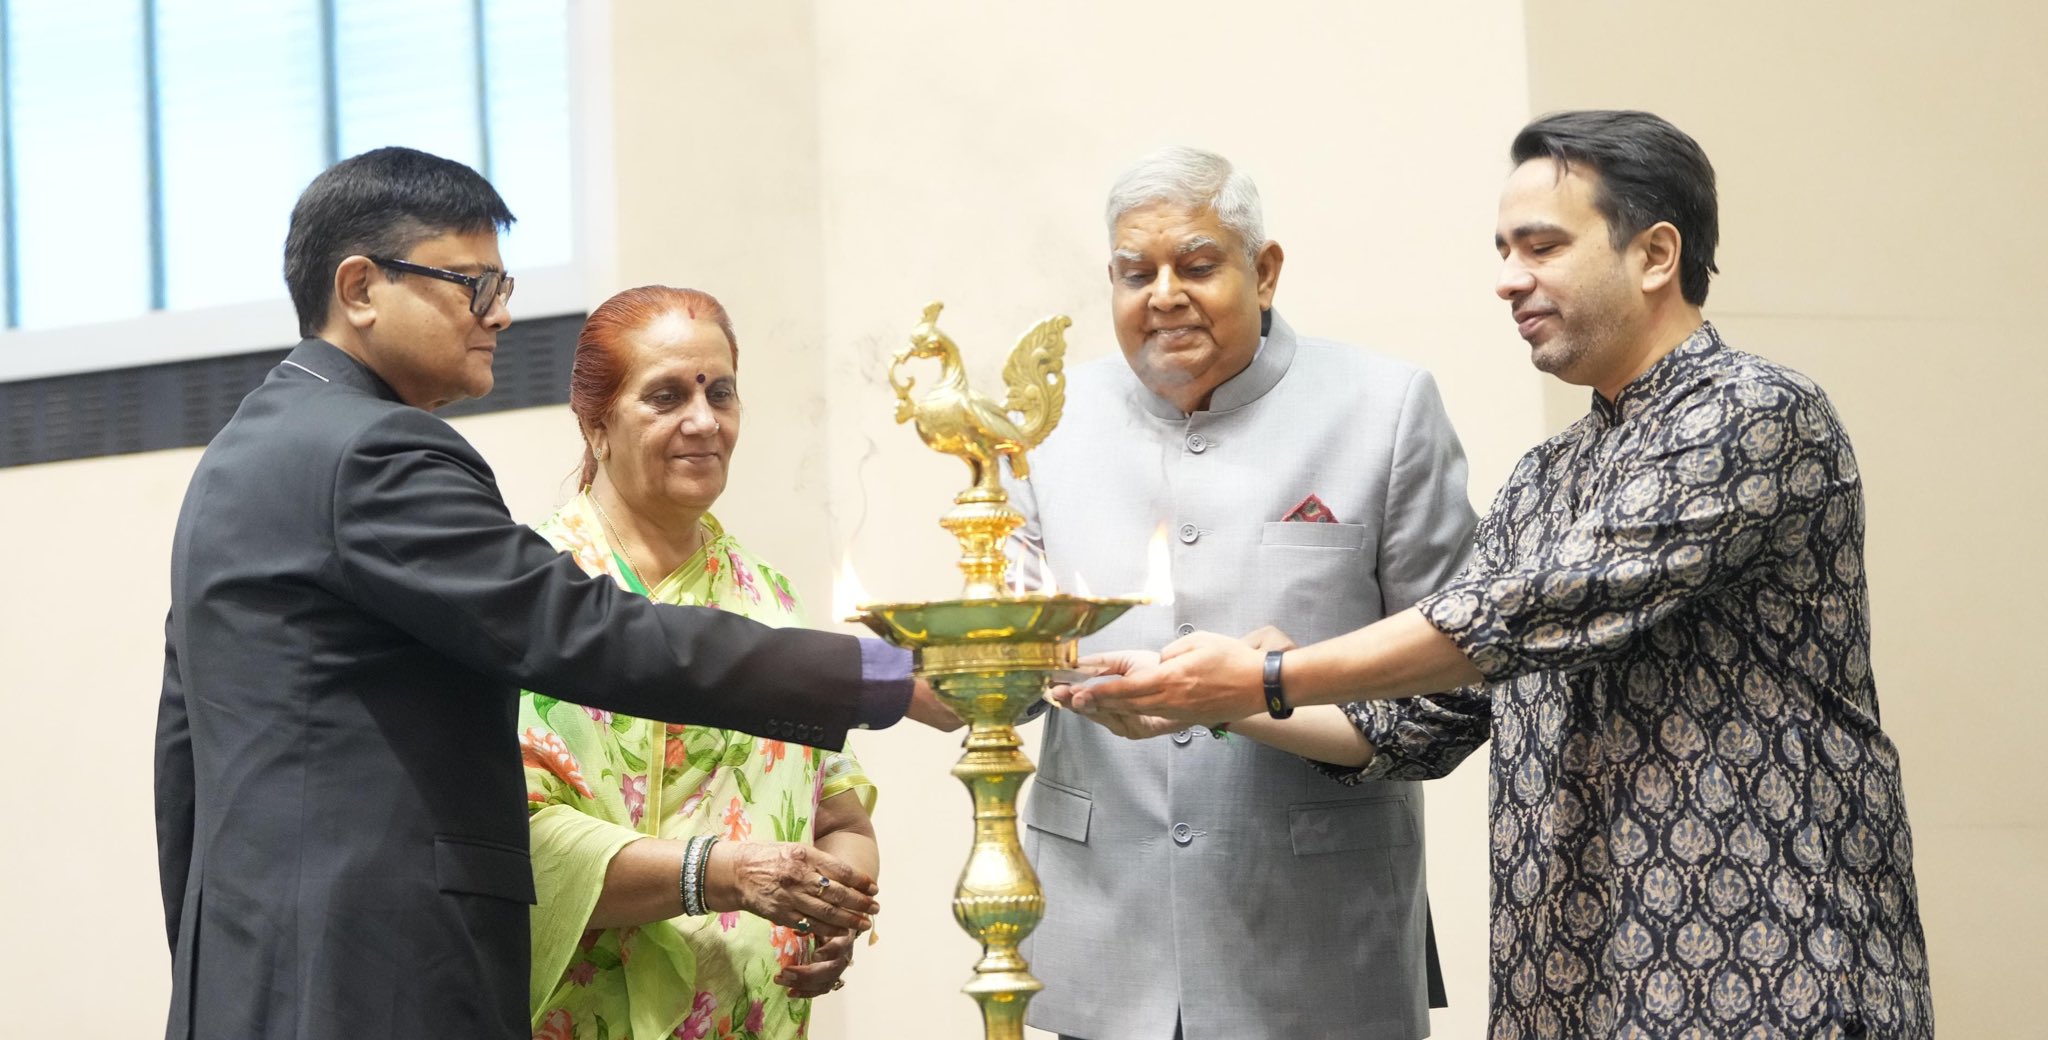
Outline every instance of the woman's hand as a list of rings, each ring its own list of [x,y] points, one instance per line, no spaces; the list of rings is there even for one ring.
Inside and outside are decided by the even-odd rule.
[[[740,909],[808,935],[821,928],[852,933],[864,932],[873,925],[869,917],[880,910],[873,896],[879,888],[869,875],[814,847],[799,843],[721,842],[712,847],[706,880],[706,904],[715,911]]]
[[[843,986],[841,978],[852,963],[855,934],[827,928],[820,931],[817,943],[807,963],[786,967],[773,980],[786,988],[794,998],[816,998]]]

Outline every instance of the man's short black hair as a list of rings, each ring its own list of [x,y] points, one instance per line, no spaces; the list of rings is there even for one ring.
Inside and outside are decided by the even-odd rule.
[[[498,193],[480,174],[463,164],[411,148],[387,146],[343,160],[316,177],[299,198],[292,211],[285,248],[284,273],[303,336],[315,336],[326,323],[335,270],[341,261],[356,254],[403,258],[421,242],[445,234],[505,230],[516,220]]]
[[[1683,297],[1695,306],[1705,303],[1710,276],[1718,271],[1713,258],[1718,239],[1718,211],[1713,167],[1696,141],[1665,120],[1648,112],[1619,110],[1583,110],[1548,114],[1523,127],[1510,146],[1515,165],[1542,158],[1555,160],[1561,172],[1578,163],[1598,174],[1593,202],[1607,222],[1615,249],[1621,249],[1641,231],[1661,221],[1669,221],[1681,235],[1679,278]]]

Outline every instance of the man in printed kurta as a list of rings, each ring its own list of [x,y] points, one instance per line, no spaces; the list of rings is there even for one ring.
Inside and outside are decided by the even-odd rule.
[[[1393,696],[1479,678],[1484,682],[1394,714],[1379,700],[1348,708],[1379,752],[1357,778],[1438,777],[1491,731],[1492,1037],[1931,1037],[1931,1007],[1897,750],[1881,730],[1870,660],[1860,475],[1847,436],[1825,395],[1802,374],[1730,348],[1700,315],[1716,236],[1712,171],[1693,140],[1649,114],[1585,112],[1546,117],[1518,136],[1497,236],[1505,264],[1499,287],[1539,368],[1596,390],[1589,415],[1524,456],[1479,527],[1474,564],[1410,613],[1283,657],[1277,688],[1294,704]],[[1089,709],[1207,717],[1220,693],[1261,694],[1264,663],[1231,639],[1199,635],[1168,649],[1166,663],[1082,698]]]

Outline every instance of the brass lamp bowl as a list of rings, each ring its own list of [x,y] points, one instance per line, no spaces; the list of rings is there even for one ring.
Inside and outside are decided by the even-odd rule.
[[[914,651],[917,672],[925,677],[940,700],[968,724],[965,754],[951,772],[968,786],[975,807],[976,837],[952,901],[955,920],[983,944],[983,954],[965,991],[981,1005],[988,1039],[1021,1040],[1024,1005],[1043,985],[1031,975],[1017,946],[1043,916],[1044,899],[1035,873],[1023,855],[1016,828],[1018,787],[1034,769],[1022,753],[1015,725],[1042,695],[1051,676],[1076,666],[1076,640],[1103,628],[1143,599],[1034,595],[866,605],[851,619],[865,624],[887,641]]]
[[[925,676],[943,702],[969,724],[1013,724],[1043,692],[1050,673],[1072,670],[1077,661],[1076,640],[1100,630],[1144,599],[1085,597],[1064,594],[865,605],[854,618],[888,641],[914,651],[917,672]]]

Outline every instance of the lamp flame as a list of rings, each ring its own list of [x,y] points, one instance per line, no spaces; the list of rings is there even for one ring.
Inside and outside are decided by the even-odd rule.
[[[1077,595],[1086,598],[1092,598],[1093,594],[1084,576],[1077,572],[1074,577],[1074,590]]]
[[[852,562],[850,549],[842,557],[842,562],[833,582],[832,600],[834,615],[840,619],[851,620],[860,612],[860,606],[871,599],[860,580]]]
[[[1155,530],[1148,545],[1146,575],[1142,593],[1152,604],[1171,605],[1175,600],[1170,545],[1167,525],[1162,522]]]

